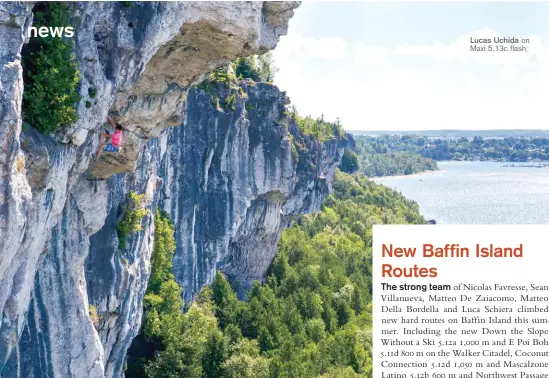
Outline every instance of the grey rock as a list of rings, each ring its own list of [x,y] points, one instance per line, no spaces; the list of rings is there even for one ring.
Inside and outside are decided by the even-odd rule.
[[[203,79],[208,72],[236,57],[263,52],[274,48],[298,2],[267,3],[263,2],[213,3],[137,2],[130,8],[118,2],[74,3],[75,51],[81,74],[79,119],[73,126],[48,137],[22,127],[21,106],[23,85],[20,53],[32,16],[29,3],[0,2],[0,141],[5,148],[0,149],[0,376],[4,377],[122,377],[126,352],[141,325],[143,298],[148,282],[154,233],[154,209],[162,206],[175,222],[177,245],[173,268],[187,304],[220,269],[241,286],[242,295],[255,279],[261,280],[274,254],[281,229],[300,213],[317,210],[328,191],[346,141],[336,139],[322,144],[302,134],[296,124],[284,116],[285,94],[271,85],[241,82],[248,97],[238,99],[235,110],[215,109],[208,94],[188,86]],[[120,250],[115,226],[130,191],[145,193],[149,213],[142,221],[142,230],[129,238],[125,250]],[[95,162],[89,161],[99,142],[98,134],[110,111],[126,129],[120,154],[105,154]],[[90,317],[89,306],[94,306],[100,316],[96,325]],[[292,143],[302,146],[295,158]],[[96,92],[94,99],[89,98],[89,87]],[[83,105],[87,99],[93,104],[89,109]]]
[[[24,163],[25,159],[20,147],[19,137],[21,130],[21,101],[23,89],[21,58],[21,48],[24,41],[24,31],[30,20],[30,4],[18,3],[0,3],[0,35],[2,39],[0,46],[0,145],[0,212],[0,309],[2,309],[2,319],[0,331],[0,361],[5,360],[9,355],[12,346],[17,342],[18,334],[12,330],[22,327],[24,320],[20,315],[26,311],[30,297],[30,288],[25,281],[25,269],[22,265],[26,259],[17,253],[27,228],[27,218],[32,198],[31,189],[25,177]],[[22,296],[22,300],[17,299]]]
[[[174,272],[184,291],[185,301],[190,301],[203,285],[211,282],[217,268],[221,269],[234,281],[239,281],[242,295],[254,280],[261,280],[274,255],[281,229],[296,215],[319,209],[321,200],[328,194],[329,184],[325,178],[332,177],[341,155],[342,142],[337,141],[323,145],[301,134],[295,122],[284,115],[285,94],[276,88],[265,84],[249,85],[243,82],[242,86],[249,98],[237,101],[236,112],[216,111],[211,104],[211,98],[200,90],[190,93],[186,111],[186,123],[180,128],[174,129],[169,135],[167,157],[160,168],[165,181],[163,206],[176,222],[177,250],[174,259]],[[290,135],[296,144],[306,146],[307,152],[302,151],[298,163],[293,155]],[[197,185],[183,185],[191,181]]]

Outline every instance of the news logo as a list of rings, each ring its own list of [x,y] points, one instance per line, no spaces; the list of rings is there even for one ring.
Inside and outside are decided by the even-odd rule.
[[[70,38],[74,37],[74,29],[72,26],[64,27],[48,27],[44,26],[38,27],[33,26],[28,28],[27,33],[27,37],[32,38],[40,37],[43,38],[53,37],[56,38]]]

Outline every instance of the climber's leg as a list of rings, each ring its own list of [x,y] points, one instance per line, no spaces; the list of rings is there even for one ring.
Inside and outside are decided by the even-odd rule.
[[[105,134],[101,134],[101,137],[99,145],[95,154],[93,155],[94,159],[97,159],[102,151],[106,148],[107,140],[110,136],[108,132],[103,133]]]

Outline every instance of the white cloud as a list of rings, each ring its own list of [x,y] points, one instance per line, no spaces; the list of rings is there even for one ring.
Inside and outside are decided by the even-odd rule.
[[[516,66],[504,66],[500,71],[500,76],[504,81],[508,82],[512,81],[516,78],[517,74],[517,70]]]
[[[339,117],[348,130],[366,129],[432,129],[447,128],[478,129],[501,128],[544,128],[549,117],[549,59],[548,49],[539,36],[526,36],[530,39],[529,52],[503,52],[483,53],[469,51],[470,38],[493,38],[501,35],[496,30],[484,28],[459,36],[451,43],[435,43],[420,45],[401,45],[392,49],[388,46],[346,41],[338,37],[311,38],[299,34],[282,38],[279,47],[275,51],[275,63],[280,69],[274,81],[286,91],[301,114],[324,115],[328,119]],[[426,57],[411,64],[407,56]]]
[[[378,46],[370,46],[361,41],[357,41],[355,45],[355,60],[356,64],[364,66],[377,66],[385,64],[388,60],[389,56],[389,52],[386,47]]]
[[[411,45],[407,44],[398,46],[391,52],[395,55],[409,56],[413,56],[430,57],[436,59],[454,59],[459,56],[460,51],[457,44],[446,45],[439,42],[434,42],[436,43],[425,45]]]
[[[345,57],[347,53],[347,42],[338,37],[327,37],[315,38],[303,36],[304,35],[288,35],[281,40],[277,49],[275,50],[277,55],[287,57],[303,59],[341,59]]]

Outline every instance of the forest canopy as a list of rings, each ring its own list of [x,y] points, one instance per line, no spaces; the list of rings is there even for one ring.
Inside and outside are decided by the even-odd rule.
[[[413,135],[384,135],[379,137],[355,136],[357,142],[371,146],[373,152],[384,154],[390,152],[394,153],[407,152],[415,153],[423,157],[439,161],[443,160],[496,161],[523,162],[528,161],[549,161],[549,138],[533,137],[524,137],[486,138],[477,136],[470,138],[465,137],[453,138],[432,138]]]
[[[178,312],[180,289],[173,279],[167,258],[173,251],[173,229],[164,214],[156,213],[157,235],[152,261],[153,276],[147,290],[143,336],[148,340],[148,353],[136,359],[134,345],[130,351],[130,363],[128,369],[132,377],[207,377],[246,378],[372,377],[371,269],[372,257],[372,225],[386,223],[424,223],[416,204],[391,189],[374,183],[362,176],[353,176],[339,172],[336,176],[333,193],[326,199],[320,212],[303,216],[290,228],[283,232],[276,256],[270,267],[264,284],[257,282],[249,292],[247,301],[239,300],[225,277],[219,272],[210,286],[203,289],[185,314]]]
[[[401,175],[406,175],[418,173],[430,170],[438,170],[437,163],[432,159],[424,157],[415,152],[409,151],[394,151],[386,144],[382,143],[379,139],[362,136],[355,136],[356,149],[360,168],[360,172],[370,177]]]

